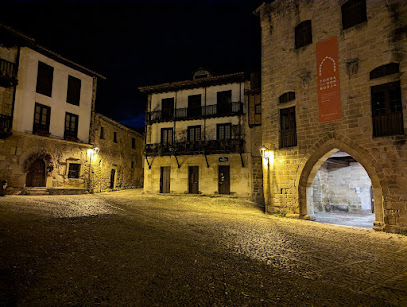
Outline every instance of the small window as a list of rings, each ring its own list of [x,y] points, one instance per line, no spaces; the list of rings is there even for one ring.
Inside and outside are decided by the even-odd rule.
[[[284,103],[295,100],[295,92],[288,92],[286,93],[285,93],[279,97],[279,103]]]
[[[161,144],[164,145],[168,145],[173,143],[173,128],[162,128],[161,131]]]
[[[74,77],[69,75],[68,78],[68,83],[67,98],[67,102],[71,104],[79,106],[80,101],[81,81],[80,79]]]
[[[262,109],[261,108],[261,104],[257,104],[256,106],[255,104],[255,114],[261,114]]]
[[[376,68],[370,72],[370,79],[374,79],[382,77],[388,75],[395,74],[400,72],[399,65],[398,63],[391,63],[389,64],[383,65],[379,67]]]
[[[230,124],[218,124],[217,127],[217,140],[228,140],[232,138],[232,125]]]
[[[79,178],[80,170],[80,164],[73,163],[69,163],[68,178]]]
[[[136,147],[136,140],[133,136],[132,141],[132,149],[135,149]]]
[[[100,139],[104,139],[104,127],[100,127]]]
[[[280,112],[280,148],[284,148],[296,146],[297,144],[296,128],[295,107],[289,107],[291,108],[281,109]]]
[[[131,161],[131,167],[133,170],[134,166],[134,161]]]
[[[192,127],[188,127],[188,141],[191,142],[196,142],[201,140],[201,126],[190,126]]]
[[[75,140],[77,139],[78,127],[78,115],[77,115],[70,113],[67,112],[65,118],[65,127],[64,138],[66,139]]]
[[[312,37],[311,20],[307,20],[302,22],[295,27],[295,48],[297,49],[303,47],[312,43]]]
[[[53,76],[54,68],[42,62],[38,62],[38,68],[37,79],[36,92],[50,97],[52,96],[52,90]]]
[[[371,87],[372,110],[373,132],[373,137],[397,135],[404,135],[404,129],[401,96],[400,81],[394,82]]]
[[[364,22],[367,21],[366,6],[366,0],[349,0],[341,6],[342,16],[342,25],[343,29],[347,29]]]
[[[49,136],[49,132],[50,118],[51,108],[47,106],[37,103],[36,102],[35,107],[34,118],[33,133],[41,135]]]
[[[113,136],[113,140],[116,144],[118,142],[117,139],[117,132],[114,132]]]

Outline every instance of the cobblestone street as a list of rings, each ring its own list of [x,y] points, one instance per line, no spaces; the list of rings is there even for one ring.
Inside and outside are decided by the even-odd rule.
[[[101,304],[124,305],[269,305],[407,305],[407,238],[400,235],[380,233],[369,230],[282,218],[266,215],[252,203],[241,199],[219,197],[143,195],[139,189],[101,194],[70,196],[8,196],[0,198],[1,286],[1,304],[36,305],[90,305]]]

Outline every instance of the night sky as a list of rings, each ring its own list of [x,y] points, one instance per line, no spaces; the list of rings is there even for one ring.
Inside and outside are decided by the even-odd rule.
[[[135,129],[144,125],[144,114],[147,98],[138,91],[139,86],[191,79],[193,71],[201,67],[207,68],[215,74],[231,73],[240,71],[251,72],[260,70],[260,30],[259,19],[252,13],[264,0],[230,1],[224,0],[208,1],[56,1],[1,1],[0,21],[36,39],[38,43],[107,77],[107,81],[99,81],[95,110]]]

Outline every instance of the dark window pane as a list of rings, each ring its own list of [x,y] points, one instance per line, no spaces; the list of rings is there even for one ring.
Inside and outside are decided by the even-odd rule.
[[[296,26],[295,31],[295,45],[296,49],[307,45],[312,43],[312,35],[311,20],[307,20],[307,21],[302,22]]]
[[[188,117],[195,117],[200,116],[202,112],[201,107],[201,95],[191,95],[193,96],[188,96]]]
[[[70,163],[69,166],[68,174],[68,178],[79,178],[80,170],[80,166],[82,165],[74,163]]]
[[[42,135],[49,135],[49,130],[50,116],[51,108],[47,106],[37,103],[35,105],[34,123],[33,128],[33,133],[39,134]]]
[[[172,120],[174,115],[174,98],[165,98],[167,99],[162,99],[162,119],[165,120]]]
[[[65,130],[64,137],[65,139],[74,140],[77,138],[78,128],[78,115],[77,115],[70,113],[66,113],[65,122]]]
[[[217,139],[220,140],[228,140],[232,138],[231,128],[231,124],[218,124],[217,127]]]
[[[53,76],[54,68],[44,63],[40,62],[39,61],[38,66],[37,81],[36,92],[50,97],[52,96],[52,90]]]
[[[101,127],[100,130],[100,139],[104,139],[104,127]]]
[[[279,103],[283,103],[295,100],[295,92],[288,92],[286,93],[285,93],[279,97]]]
[[[116,144],[117,142],[117,132],[114,132],[113,136],[113,140]]]
[[[132,138],[132,149],[135,149],[136,147],[136,142],[135,138]]]
[[[392,63],[384,65],[376,68],[370,72],[370,79],[380,78],[381,77],[392,74],[399,73],[399,64],[397,63]]]
[[[67,102],[79,106],[80,101],[81,81],[80,79],[70,76],[68,76],[68,83],[67,98]]]
[[[173,142],[173,128],[162,128],[161,131],[161,144],[165,145],[172,144]]]
[[[281,148],[292,147],[297,145],[296,127],[295,108],[296,107],[289,107],[291,108],[281,109],[280,112],[280,146]]]
[[[346,29],[354,26],[363,22],[367,20],[366,9],[366,0],[350,0],[348,1],[342,5],[341,9],[342,13],[342,23],[343,29]]]

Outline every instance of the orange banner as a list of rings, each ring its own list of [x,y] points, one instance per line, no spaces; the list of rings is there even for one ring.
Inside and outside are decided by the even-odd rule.
[[[338,120],[341,118],[340,84],[339,81],[338,48],[338,42],[336,36],[329,39],[317,43],[316,46],[317,70],[318,94],[319,116],[319,121],[320,123]]]

